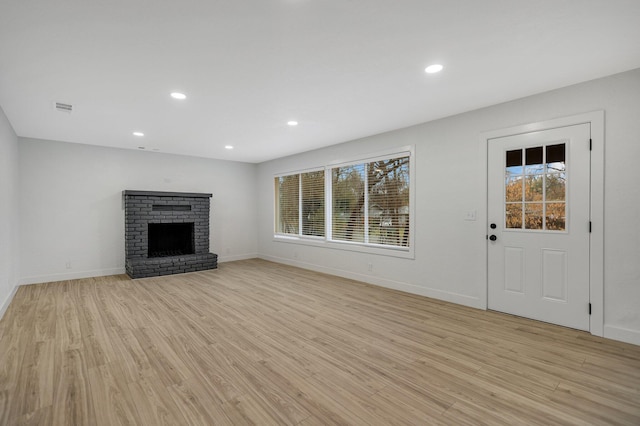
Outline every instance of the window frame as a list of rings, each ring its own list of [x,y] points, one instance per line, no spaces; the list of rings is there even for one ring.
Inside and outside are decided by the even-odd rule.
[[[369,155],[350,159],[345,159],[329,162],[324,166],[289,172],[275,174],[273,179],[285,176],[323,170],[325,182],[324,190],[325,202],[325,237],[301,235],[302,227],[300,222],[298,234],[286,234],[276,232],[277,226],[278,205],[275,204],[276,199],[274,195],[274,231],[273,242],[296,244],[365,253],[411,259],[415,259],[415,206],[416,202],[415,155],[415,147],[411,145],[377,152]],[[333,240],[332,235],[332,229],[333,225],[332,216],[333,205],[332,200],[332,169],[342,167],[360,164],[366,164],[376,161],[387,160],[400,157],[409,157],[409,246],[398,246],[340,240]],[[368,196],[368,190],[365,186],[365,203]],[[301,203],[302,196],[300,191],[299,202]],[[365,214],[368,215],[368,208],[365,208]]]

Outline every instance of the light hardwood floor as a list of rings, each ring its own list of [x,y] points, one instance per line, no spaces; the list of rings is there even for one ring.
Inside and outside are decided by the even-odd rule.
[[[591,336],[586,333],[492,312],[485,312],[260,260],[221,263],[219,270],[132,281],[123,275],[20,287],[0,325],[0,424],[75,425],[229,425],[428,424],[474,425],[483,424],[640,424],[640,347]]]

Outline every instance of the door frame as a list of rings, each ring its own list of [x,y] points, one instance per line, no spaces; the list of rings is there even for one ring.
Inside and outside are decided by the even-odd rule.
[[[480,134],[478,158],[480,162],[479,167],[480,176],[484,176],[482,183],[485,195],[478,212],[478,222],[482,227],[481,238],[486,239],[488,227],[488,145],[491,139],[582,124],[590,124],[592,146],[590,164],[590,218],[592,226],[589,241],[589,288],[591,308],[590,323],[590,334],[603,337],[604,331],[604,144],[605,140],[604,127],[605,112],[601,110],[581,114],[484,132]],[[484,246],[484,271],[479,290],[479,298],[483,309],[488,309],[488,242]]]

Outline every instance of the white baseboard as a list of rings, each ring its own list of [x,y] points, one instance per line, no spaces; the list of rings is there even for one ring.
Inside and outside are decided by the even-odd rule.
[[[36,284],[41,283],[69,280],[104,276],[124,274],[125,272],[124,267],[117,267],[119,268],[114,268],[95,270],[81,271],[69,273],[62,273],[46,275],[23,277],[19,280],[20,285]]]
[[[252,253],[250,254],[232,255],[218,256],[218,263],[221,263],[234,261],[251,259],[259,257],[257,253]]]
[[[431,288],[427,288],[418,286],[404,282],[395,281],[371,275],[361,274],[342,270],[289,259],[265,255],[260,255],[259,258],[270,261],[298,267],[319,272],[359,281],[387,288],[454,303],[466,306],[481,309],[485,309],[480,299],[473,297]]]
[[[634,330],[611,326],[605,325],[604,328],[604,337],[610,339],[616,340],[636,345],[640,345],[640,331]]]
[[[126,272],[123,266],[118,268],[112,268],[96,270],[81,271],[70,273],[63,273],[35,276],[22,277],[19,281],[19,285],[37,284],[42,283],[78,279],[114,275],[125,274]],[[220,263],[255,258],[259,256],[255,253],[247,254],[227,256],[218,256],[218,262]]]
[[[2,319],[5,313],[13,299],[19,287],[19,285],[15,285],[14,287],[5,300],[0,306],[0,320]]]

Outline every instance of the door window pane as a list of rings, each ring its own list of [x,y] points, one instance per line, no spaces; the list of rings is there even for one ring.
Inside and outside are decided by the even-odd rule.
[[[522,149],[508,151],[506,151],[506,166],[507,168],[515,166],[522,166]]]
[[[525,176],[525,201],[543,201],[543,185],[544,175],[536,175],[532,176]]]
[[[546,147],[546,159],[547,167],[548,171],[552,171],[561,172],[565,171],[565,144],[558,144],[554,145],[550,145]]]
[[[506,203],[505,220],[505,227],[512,229],[522,229],[522,223],[523,203]]]
[[[534,165],[543,164],[543,147],[536,147],[532,148],[526,148],[525,165]]]
[[[505,188],[505,201],[510,202],[521,202],[523,198],[523,180],[521,176],[511,176],[507,175],[506,179]]]
[[[525,172],[527,175],[536,174],[540,174],[544,172],[543,153],[543,147],[536,147],[534,148],[527,148],[525,151]]]
[[[565,173],[548,173],[546,176],[546,201],[565,201],[566,187],[565,189],[566,184]]]
[[[543,229],[543,203],[525,203],[525,229]]]
[[[546,214],[545,221],[547,230],[565,231],[565,203],[546,203]]]

